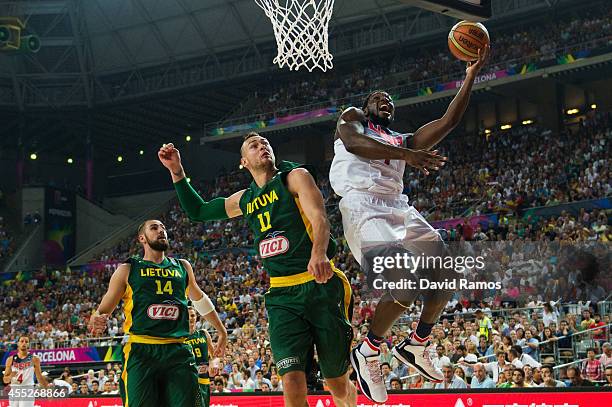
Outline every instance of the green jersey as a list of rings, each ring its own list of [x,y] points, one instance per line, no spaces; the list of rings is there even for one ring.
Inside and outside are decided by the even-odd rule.
[[[143,335],[161,338],[180,338],[189,336],[189,329],[187,301],[188,274],[182,263],[177,259],[165,257],[161,264],[143,260],[137,257],[133,257],[128,260],[130,268],[127,287],[123,297],[125,318],[124,333],[134,335]]]
[[[240,208],[254,236],[254,241],[263,264],[270,277],[283,277],[306,272],[310,258],[312,246],[312,227],[304,213],[298,198],[294,196],[287,188],[286,179],[291,170],[305,166],[295,163],[283,161],[278,166],[278,171],[274,177],[261,188],[253,181],[243,194],[239,203]],[[326,255],[331,259],[335,253],[336,245],[331,235]]]
[[[196,361],[196,365],[198,369],[198,375],[199,379],[209,379],[208,366],[208,362],[209,358],[208,351],[208,340],[206,334],[204,330],[197,330],[186,339],[185,343],[191,346]]]

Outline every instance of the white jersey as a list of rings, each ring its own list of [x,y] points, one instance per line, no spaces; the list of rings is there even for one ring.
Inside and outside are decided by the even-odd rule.
[[[336,194],[343,197],[352,190],[388,195],[400,195],[403,191],[403,177],[406,163],[402,160],[370,160],[348,152],[340,138],[334,141],[334,156],[330,171],[330,184]],[[367,121],[364,125],[364,131],[365,135],[383,143],[400,147],[405,146],[406,140],[413,134],[401,134]]]
[[[14,374],[11,385],[26,385],[30,386],[34,385],[34,378],[35,374],[34,370],[33,355],[29,354],[24,358],[22,359],[17,356],[19,355],[14,355],[12,365],[11,367]]]

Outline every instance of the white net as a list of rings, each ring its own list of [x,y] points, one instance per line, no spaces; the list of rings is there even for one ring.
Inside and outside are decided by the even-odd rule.
[[[333,68],[332,60],[333,56],[329,53],[328,40],[328,28],[333,10],[334,0],[255,0],[256,4],[264,10],[266,15],[272,22],[278,49],[277,57],[272,61],[280,67],[287,67],[292,70],[297,70],[303,66],[312,72],[316,67],[324,71]]]

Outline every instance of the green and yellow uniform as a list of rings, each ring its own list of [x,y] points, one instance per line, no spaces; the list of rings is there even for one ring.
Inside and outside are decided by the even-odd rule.
[[[123,297],[123,310],[125,315],[124,332],[130,336],[123,350],[123,367],[120,390],[125,407],[157,406],[179,406],[190,407],[199,406],[201,402],[199,392],[195,362],[190,346],[184,343],[189,334],[187,298],[188,274],[182,262],[176,259],[167,257],[159,264],[133,257],[128,260],[130,267],[127,287]]]
[[[191,335],[186,339],[185,343],[191,346],[195,359],[198,372],[198,380],[202,402],[202,406],[209,407],[210,403],[210,382],[208,366],[209,361],[208,346],[208,339],[204,330],[198,330]]]
[[[346,275],[332,266],[335,274],[326,284],[318,284],[307,270],[312,248],[312,227],[304,213],[298,198],[288,190],[286,179],[289,172],[303,165],[284,161],[278,165],[279,172],[261,188],[254,182],[244,191],[239,203],[242,213],[254,235],[254,240],[265,269],[270,276],[270,289],[265,295],[265,302],[268,315],[271,346],[276,365],[281,375],[290,371],[305,370],[311,348],[316,345],[320,367],[324,377],[331,378],[342,376],[348,369],[350,347],[353,335],[350,320],[352,309],[352,296]],[[335,241],[330,237],[327,255],[332,258],[336,249]]]

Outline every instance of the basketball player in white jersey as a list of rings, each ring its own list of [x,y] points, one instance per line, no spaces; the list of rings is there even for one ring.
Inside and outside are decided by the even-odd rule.
[[[47,380],[42,374],[40,361],[39,357],[34,355],[29,352],[30,341],[28,336],[22,334],[18,341],[18,352],[7,359],[3,378],[3,382],[13,388],[18,388],[21,386],[34,386],[34,379],[35,375],[42,387],[47,387],[49,384]],[[10,407],[34,407],[34,401],[10,400]]]
[[[410,256],[414,255],[445,256],[445,247],[439,234],[408,202],[408,197],[403,194],[403,176],[406,163],[428,175],[430,170],[437,170],[444,165],[446,158],[431,150],[458,125],[468,105],[471,89],[477,74],[486,61],[489,51],[488,45],[479,55],[478,61],[467,66],[465,80],[443,117],[424,125],[413,134],[401,134],[389,129],[394,117],[394,104],[389,94],[383,91],[373,91],[366,99],[361,109],[350,107],[344,111],[338,121],[334,144],[335,154],[330,171],[330,183],[336,194],[343,197],[339,204],[343,220],[344,233],[351,251],[363,268],[373,256],[392,256],[403,252]],[[388,290],[379,302],[366,339],[351,352],[351,362],[356,372],[361,390],[372,401],[381,403],[386,401],[387,395],[379,364],[379,346],[388,330],[420,294],[424,296],[424,305],[416,330],[393,349],[394,355],[401,361],[414,367],[428,380],[439,381],[444,377],[434,367],[426,350],[431,330],[453,293],[441,290]],[[439,281],[445,270],[426,271],[429,280]],[[405,276],[405,270],[389,270],[391,280]]]

